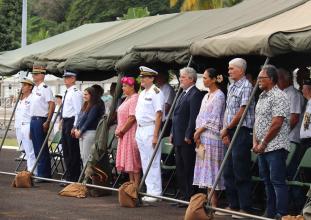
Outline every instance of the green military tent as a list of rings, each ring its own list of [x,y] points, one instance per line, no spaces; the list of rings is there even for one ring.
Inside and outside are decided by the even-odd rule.
[[[21,61],[25,58],[29,56],[47,51],[58,46],[63,46],[69,43],[69,42],[77,40],[101,31],[110,27],[114,26],[118,24],[118,22],[108,22],[104,23],[92,24],[83,25],[77,28],[63,33],[46,39],[26,46],[15,50],[2,52],[0,55],[0,75],[12,75],[19,71],[19,70],[24,69],[21,65]]]
[[[243,55],[258,55],[272,57],[294,52],[298,53],[300,52],[307,53],[311,53],[311,1],[308,1],[303,4],[277,15],[241,29],[220,35],[206,38],[195,42],[191,45],[190,50],[192,55],[195,55],[218,58],[226,56]]]

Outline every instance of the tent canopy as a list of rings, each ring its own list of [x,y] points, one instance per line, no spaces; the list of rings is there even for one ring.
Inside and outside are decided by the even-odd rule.
[[[23,63],[27,63],[28,59],[32,62],[38,61],[46,63],[48,72],[58,75],[63,73],[64,68],[79,72],[81,76],[80,79],[86,80],[92,78],[92,79],[97,78],[98,72],[104,72],[107,74],[101,74],[100,79],[108,78],[115,73],[114,68],[115,60],[120,58],[124,53],[126,48],[119,46],[115,47],[113,50],[107,49],[111,43],[127,36],[155,23],[160,22],[171,17],[176,16],[176,14],[171,14],[167,15],[155,16],[137,19],[126,20],[115,22],[118,24],[85,37],[71,42],[63,46],[56,47],[43,53],[38,54],[29,58],[24,59]],[[105,48],[105,59],[93,59],[94,56],[97,57],[98,48]],[[72,57],[74,57],[74,62],[65,62]],[[85,54],[87,54],[88,58],[88,61],[81,57]]]
[[[46,63],[49,72],[60,76],[64,68],[78,72],[83,80],[105,79],[115,74],[115,70],[120,71],[128,71],[142,64],[158,66],[162,64],[179,67],[187,64],[191,54],[209,56],[204,50],[194,49],[197,44],[205,40],[235,32],[272,18],[280,16],[286,12],[291,11],[309,0],[244,0],[243,2],[229,8],[187,12],[175,14],[148,17],[123,21],[107,22],[99,24],[85,25],[73,30],[14,51],[7,52],[0,56],[0,74],[11,74],[20,69],[31,68],[34,62],[38,61]],[[84,35],[80,33],[80,28],[86,28]],[[222,45],[219,45],[217,49],[221,49]],[[279,43],[276,37],[275,44]],[[94,32],[89,32],[90,28]]]
[[[190,56],[189,48],[192,43],[199,41],[208,37],[216,36],[232,32],[257,23],[273,17],[295,8],[308,1],[304,0],[244,0],[243,2],[232,7],[220,9],[182,13],[174,18],[159,25],[153,25],[147,29],[157,33],[157,34],[150,37],[148,41],[136,44],[130,52],[117,62],[116,69],[121,70],[126,70],[130,67],[134,67],[142,63],[157,63],[164,62],[172,65],[176,63],[182,65],[186,65]],[[149,36],[145,32],[144,36]]]
[[[103,23],[83,25],[77,28],[63,33],[32,44],[26,46],[15,50],[0,53],[0,75],[12,75],[24,68],[21,67],[21,61],[25,58],[34,54],[41,53],[56,47],[60,46],[60,47],[65,45],[72,41],[85,37],[91,34],[93,34],[102,30],[118,24],[118,22],[107,22]]]
[[[176,14],[148,17],[130,20],[104,31],[100,34],[96,33],[93,37],[98,40],[91,39],[87,40],[82,39],[67,45],[70,49],[68,54],[64,48],[57,48],[37,56],[38,59],[48,61],[48,70],[55,74],[62,71],[65,68],[79,72],[82,78],[88,77],[94,79],[102,79],[115,74],[115,69],[128,72],[140,65],[145,64],[159,66],[159,64],[166,64],[171,66],[177,66],[186,65],[190,56],[189,48],[192,42],[203,39],[208,36],[216,36],[220,34],[230,32],[266,19],[293,8],[305,2],[301,0],[247,0],[233,7],[211,10],[194,11]],[[74,45],[79,45],[76,50]],[[120,37],[120,30],[122,33]]]
[[[210,57],[215,57],[217,58],[227,56],[232,56],[237,54],[242,55],[259,55],[271,57],[293,52],[311,52],[311,0],[301,5],[283,13],[270,18],[252,25],[229,33],[208,38],[194,42],[190,48],[191,54],[196,55]]]

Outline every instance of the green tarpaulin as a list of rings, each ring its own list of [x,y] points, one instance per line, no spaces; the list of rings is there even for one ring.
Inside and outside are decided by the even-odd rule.
[[[191,54],[209,57],[215,57],[232,56],[237,54],[242,55],[261,55],[271,57],[293,52],[311,52],[311,1],[309,1],[304,4],[273,17],[244,28],[225,34],[207,38],[193,43],[190,48]]]
[[[75,29],[63,33],[29,45],[25,47],[18,49],[0,53],[0,75],[12,75],[19,71],[22,67],[21,68],[21,63],[23,59],[29,56],[47,51],[51,49],[59,46],[63,46],[73,41],[83,38],[87,36],[98,32],[102,30],[118,24],[118,22],[105,22],[107,23],[90,24],[81,26]]]

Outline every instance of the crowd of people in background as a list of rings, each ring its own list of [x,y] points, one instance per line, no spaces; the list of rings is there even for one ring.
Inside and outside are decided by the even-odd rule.
[[[291,71],[271,65],[263,66],[257,78],[260,91],[251,101],[251,96],[256,80],[247,74],[247,62],[241,58],[234,58],[228,64],[228,73],[221,73],[213,68],[206,69],[203,74],[203,82],[209,93],[202,92],[196,87],[197,71],[190,67],[182,68],[179,73],[180,86],[182,91],[176,100],[176,104],[170,119],[168,115],[176,93],[169,83],[169,74],[163,74],[144,66],[140,67],[140,81],[133,77],[123,77],[121,81],[123,94],[125,98],[117,107],[117,126],[115,132],[118,141],[116,161],[116,167],[119,172],[128,173],[130,181],[138,188],[141,178],[141,172],[145,174],[165,121],[168,120],[164,134],[174,146],[177,186],[179,191],[178,199],[189,201],[191,197],[202,189],[210,190],[216,184],[216,189],[211,202],[214,207],[218,206],[218,191],[225,190],[228,205],[226,209],[246,213],[252,213],[251,153],[257,155],[260,176],[264,183],[267,197],[265,217],[278,218],[288,214],[288,197],[286,179],[292,179],[300,161],[311,142],[311,88],[310,73],[308,69],[302,67],[297,74],[298,91],[293,85],[293,76]],[[101,100],[104,91],[98,84],[84,90],[83,94],[75,85],[77,73],[66,71],[63,76],[67,90],[63,96],[56,95],[56,110],[52,91],[44,82],[45,67],[33,66],[33,81],[28,79],[21,80],[23,97],[18,104],[16,114],[16,137],[26,151],[28,170],[31,170],[42,145],[54,113],[59,111],[55,132],[61,128],[63,153],[66,169],[65,180],[76,182],[80,175],[81,167],[85,166],[91,153],[91,147],[95,142],[95,132],[99,121],[108,110],[107,106],[111,103],[111,96]],[[161,163],[161,148],[158,149],[145,181],[147,194],[158,196],[162,194]],[[34,174],[41,177],[51,178],[51,169],[48,146],[46,145]],[[217,179],[224,156],[231,145],[230,153],[225,165],[223,174]],[[287,156],[292,144],[296,145],[296,150],[290,164],[286,165]],[[143,202],[156,202],[157,198],[143,197]],[[237,127],[245,111],[245,117],[238,132]],[[215,212],[219,215],[229,215],[222,212]],[[116,84],[111,87],[112,96]],[[230,143],[237,131],[234,143]],[[184,207],[183,203],[177,206]]]

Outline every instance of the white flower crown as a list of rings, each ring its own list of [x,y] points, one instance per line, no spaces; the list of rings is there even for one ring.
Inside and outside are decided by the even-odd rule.
[[[220,83],[223,81],[223,76],[221,75],[217,75],[216,80],[219,84]]]

